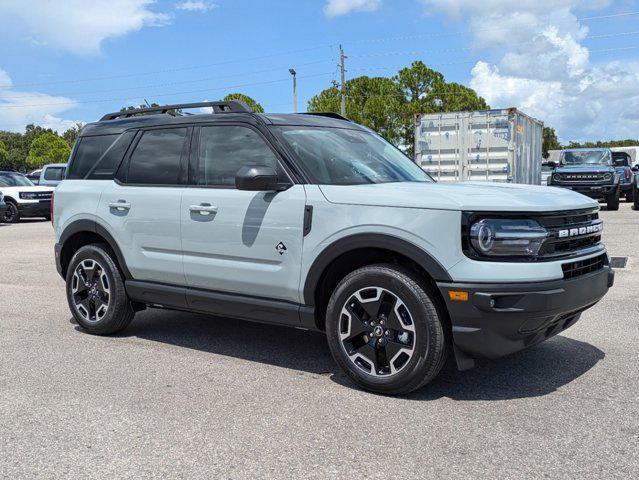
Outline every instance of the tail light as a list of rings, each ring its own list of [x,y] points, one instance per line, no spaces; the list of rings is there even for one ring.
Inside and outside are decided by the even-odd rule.
[[[625,172],[625,176],[627,180],[630,180],[632,177],[632,173],[630,169],[626,169]]]
[[[54,192],[52,192],[50,206],[50,217],[52,225],[54,225],[54,215],[53,217],[54,209]]]

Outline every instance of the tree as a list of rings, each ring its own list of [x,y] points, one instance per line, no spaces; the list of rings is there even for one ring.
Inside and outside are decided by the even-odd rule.
[[[225,96],[222,100],[223,101],[238,100],[242,101],[248,105],[254,112],[259,113],[263,113],[264,109],[258,102],[251,97],[241,93],[232,93]]]
[[[391,79],[383,77],[375,77],[361,76],[345,82],[346,98],[346,113],[347,117],[374,130],[391,142],[397,144],[401,143],[402,125],[402,105],[407,101],[396,83]],[[339,112],[341,99],[339,90],[336,84],[310,99],[307,110],[311,112]]]
[[[543,136],[542,151],[542,155],[546,160],[549,156],[549,150],[557,150],[562,148],[559,142],[554,128],[548,127],[544,127],[542,135]]]
[[[5,145],[3,141],[0,140],[0,170],[8,170],[7,166],[8,157],[9,155]]]
[[[73,147],[74,144],[80,133],[80,132],[84,125],[81,123],[76,123],[74,126],[68,129],[63,133],[62,138],[67,142],[70,147]]]
[[[37,137],[32,143],[26,161],[28,167],[33,169],[41,167],[49,163],[63,163],[67,161],[70,153],[70,148],[67,142],[56,134],[47,132]]]
[[[407,103],[404,111],[403,128],[403,137],[402,142],[408,155],[412,157],[414,148],[414,121],[415,115],[450,111],[462,111],[488,109],[488,105],[484,99],[476,94],[474,90],[457,83],[447,83],[441,73],[429,68],[421,61],[413,61],[411,66],[401,69],[394,78],[406,97]]]

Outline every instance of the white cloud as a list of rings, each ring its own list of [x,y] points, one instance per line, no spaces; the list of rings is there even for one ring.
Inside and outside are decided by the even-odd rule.
[[[381,4],[381,0],[328,0],[324,8],[325,15],[330,18],[347,14],[354,11],[374,11],[378,9]]]
[[[61,133],[65,130],[75,125],[77,121],[60,118],[59,114],[77,106],[74,101],[66,97],[54,96],[36,92],[15,91],[12,87],[12,80],[4,70],[0,69],[0,130],[22,132],[27,124],[31,123],[55,130]]]
[[[58,2],[47,0],[3,0],[0,4],[0,29],[17,21],[24,23],[28,32],[27,38],[33,43],[84,55],[98,53],[104,40],[125,35],[140,30],[145,27],[166,25],[170,20],[169,15],[152,11],[151,7],[155,0],[66,0]]]
[[[217,7],[217,5],[211,1],[201,0],[186,0],[176,4],[175,8],[179,10],[204,12],[213,9]]]
[[[481,56],[485,53],[499,59],[495,62],[480,61],[472,68],[470,85],[495,108],[515,106],[555,128],[562,140],[592,140],[612,138],[637,138],[639,128],[639,86],[639,64],[611,62],[593,65],[589,48],[583,44],[589,32],[574,13],[576,9],[600,9],[610,5],[611,0],[521,0],[516,3],[506,0],[421,0],[429,14],[442,13],[454,19],[467,21],[473,36],[473,47]]]

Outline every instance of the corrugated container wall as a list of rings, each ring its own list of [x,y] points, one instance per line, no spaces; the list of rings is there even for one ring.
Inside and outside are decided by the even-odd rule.
[[[514,108],[465,112],[454,112],[416,115],[415,150],[415,162],[439,182],[466,181],[485,181],[508,182],[539,185],[541,181],[542,141],[543,123],[518,111]]]

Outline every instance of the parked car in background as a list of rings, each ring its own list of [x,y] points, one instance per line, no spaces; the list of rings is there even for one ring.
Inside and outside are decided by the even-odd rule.
[[[639,164],[632,167],[633,174],[633,196],[634,206],[635,210],[639,210]]]
[[[25,176],[36,185],[38,185],[40,180],[40,176],[42,171],[42,169],[37,169],[26,174]]]
[[[5,212],[7,207],[5,201],[4,203],[4,198],[2,193],[0,190],[0,223],[3,222]]]
[[[552,174],[553,170],[553,168],[547,163],[549,162],[542,162],[541,175],[541,185],[549,185],[550,183],[550,178]]]
[[[51,186],[55,187],[63,180],[66,171],[67,163],[59,163],[57,164],[47,164],[42,168],[40,176],[38,185],[45,186]]]
[[[7,223],[17,223],[21,218],[32,217],[42,217],[50,219],[50,210],[53,188],[34,185],[25,175],[15,172],[0,171],[0,188],[3,193],[6,206],[3,216],[3,221]]]
[[[56,268],[65,281],[68,304],[79,325],[90,333],[105,335],[124,330],[139,310],[156,307],[198,312],[323,331],[336,362],[357,385],[376,392],[399,395],[421,387],[437,376],[449,353],[455,356],[459,369],[472,368],[475,358],[504,356],[552,337],[577,323],[582,312],[597,303],[613,284],[614,274],[600,236],[603,228],[596,201],[574,192],[538,186],[497,183],[437,183],[405,155],[374,132],[333,113],[271,115],[254,113],[240,101],[165,106],[111,113],[84,127],[69,164],[67,178],[56,190],[53,214]],[[170,115],[166,111],[213,107],[214,114]]]
[[[631,169],[631,158],[629,154],[625,152],[612,152],[613,165],[620,178],[620,196],[623,196],[627,202],[631,202],[633,199],[633,172]]]
[[[568,149],[561,152],[558,166],[553,162],[548,162],[554,169],[549,185],[573,190],[598,200],[602,200],[606,202],[608,210],[618,210],[620,195],[620,176],[613,165],[612,152],[607,148],[595,148],[593,149]]]

